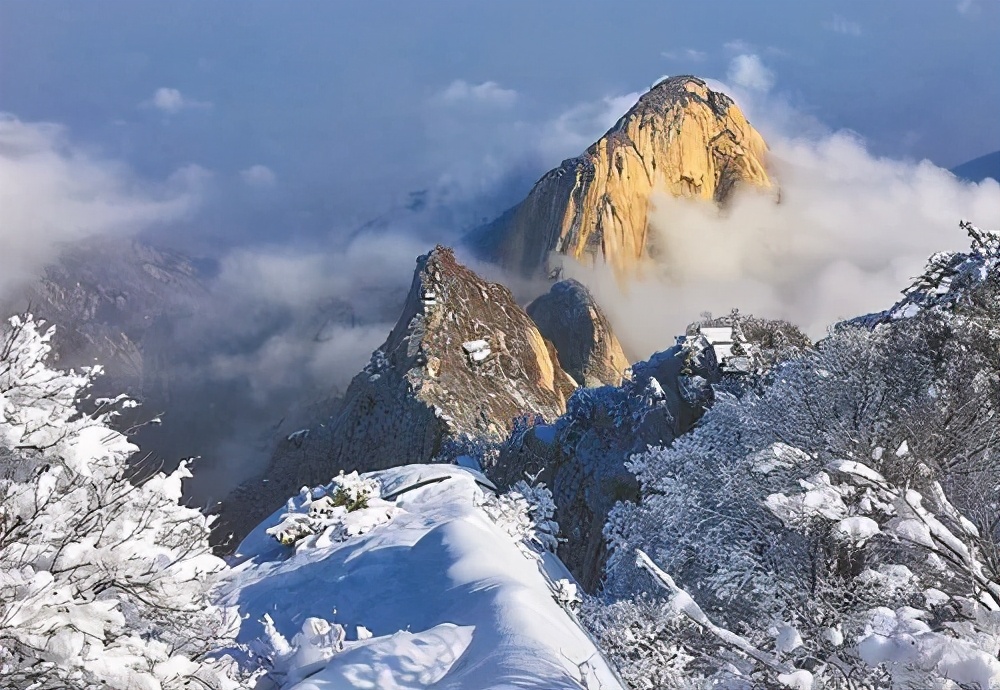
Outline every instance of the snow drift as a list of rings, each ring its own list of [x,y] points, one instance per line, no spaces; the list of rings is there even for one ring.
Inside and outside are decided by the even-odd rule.
[[[239,640],[270,661],[271,669],[256,687],[290,690],[460,688],[614,689],[623,687],[574,616],[575,587],[565,566],[542,545],[550,539],[544,518],[541,533],[532,525],[525,496],[517,493],[496,497],[491,483],[476,471],[457,466],[413,465],[369,474],[353,481],[349,476],[328,487],[306,491],[257,527],[241,544],[222,598],[245,618]],[[282,525],[302,525],[311,514],[315,522],[293,546],[282,546],[275,538]],[[360,509],[328,508],[330,494],[346,487]],[[361,491],[367,492],[364,502],[355,501]]]

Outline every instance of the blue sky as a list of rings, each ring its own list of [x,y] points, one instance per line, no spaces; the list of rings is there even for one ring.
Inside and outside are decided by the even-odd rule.
[[[693,73],[725,80],[739,54],[754,56],[775,84],[769,93],[832,128],[859,132],[873,153],[898,158],[928,158],[946,168],[1000,147],[1000,3],[995,0],[784,2],[390,2],[14,2],[0,1],[0,109],[25,122],[54,122],[65,126],[65,138],[88,154],[124,164],[137,179],[163,181],[180,169],[202,176],[207,191],[199,213],[173,229],[180,237],[235,242],[310,236],[356,227],[421,189],[443,189],[468,212],[455,222],[466,224],[518,200],[540,173],[580,150],[627,101],[613,99],[640,92],[662,74]]]

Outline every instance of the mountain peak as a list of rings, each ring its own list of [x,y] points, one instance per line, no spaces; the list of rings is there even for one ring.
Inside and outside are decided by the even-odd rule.
[[[658,111],[665,112],[676,104],[687,106],[689,100],[706,105],[720,118],[726,117],[729,109],[735,105],[734,101],[727,95],[722,92],[711,90],[703,79],[692,75],[680,75],[662,78],[649,89],[623,118],[627,118],[637,111]]]
[[[710,89],[705,81],[693,76],[676,76],[660,80],[602,137],[578,157],[567,160],[540,179],[523,202],[477,233],[481,250],[506,267],[531,276],[550,268],[550,253],[563,254],[588,264],[600,260],[610,263],[619,275],[629,274],[648,251],[649,228],[648,219],[653,194],[660,193],[723,203],[740,183],[768,189],[772,184],[765,167],[766,144],[729,95]]]
[[[417,259],[413,280],[397,323],[361,373],[355,376],[332,417],[288,437],[276,451],[265,474],[268,482],[249,481],[234,493],[223,508],[223,523],[240,537],[298,488],[327,481],[337,471],[372,470],[433,461],[448,445],[479,438],[497,444],[507,438],[515,419],[527,414],[552,421],[565,412],[567,400],[578,384],[562,369],[555,349],[518,305],[508,287],[485,280],[459,262],[451,249],[440,245]]]
[[[556,349],[560,365],[582,386],[595,387],[606,385],[618,386],[622,384],[623,374],[629,363],[608,319],[586,287],[577,281],[571,279],[555,283],[548,292],[538,297],[526,307],[526,311],[538,328],[543,337],[552,342]]]

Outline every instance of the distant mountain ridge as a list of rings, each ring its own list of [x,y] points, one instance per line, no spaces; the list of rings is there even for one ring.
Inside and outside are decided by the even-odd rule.
[[[981,182],[987,178],[991,178],[1000,181],[1000,151],[996,151],[966,162],[955,167],[950,170],[956,176],[969,181],[976,182]]]
[[[57,326],[55,356],[62,367],[77,367],[100,363],[106,372],[97,387],[143,397],[143,392],[163,388],[161,348],[149,348],[150,341],[162,340],[162,333],[170,329],[170,322],[191,313],[197,300],[205,294],[205,283],[195,260],[178,252],[158,248],[137,240],[103,238],[70,247],[35,281],[8,297],[3,305],[5,311],[12,312],[27,308],[37,316]]]
[[[723,203],[741,183],[765,189],[773,186],[765,165],[767,145],[731,98],[709,88],[704,80],[691,76],[668,77],[652,87],[606,134],[583,153],[545,174],[535,185],[525,200],[492,222],[470,234],[467,240],[480,254],[519,274],[534,275],[551,270],[550,253],[562,254],[588,264],[601,259],[611,265],[618,274],[628,274],[648,252],[648,217],[655,192]]]

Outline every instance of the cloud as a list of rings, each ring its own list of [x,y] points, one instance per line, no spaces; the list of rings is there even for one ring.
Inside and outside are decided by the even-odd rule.
[[[732,59],[728,72],[728,78],[735,84],[751,91],[766,92],[772,88],[775,82],[774,73],[767,68],[756,54],[740,54]]]
[[[956,7],[959,13],[965,16],[975,16],[980,10],[977,0],[959,0]]]
[[[231,353],[223,351],[214,353],[209,362],[214,380],[248,381],[256,400],[264,404],[279,392],[292,393],[287,398],[287,405],[302,404],[310,401],[310,394],[317,399],[321,396],[321,387],[312,388],[316,382],[324,382],[327,392],[343,392],[353,377],[367,362],[372,351],[383,342],[392,326],[391,322],[357,325],[334,323],[317,325],[315,334],[300,333],[294,330],[282,330],[266,338],[249,353]],[[290,380],[287,375],[290,371],[295,375]]]
[[[642,94],[638,91],[620,95],[607,96],[594,101],[580,103],[571,107],[542,124],[538,130],[537,139],[537,146],[543,159],[551,161],[550,168],[567,157],[579,155],[598,139],[620,119],[637,101]]]
[[[345,387],[388,333],[398,314],[412,278],[416,257],[433,247],[402,229],[360,234],[346,241],[341,238],[313,246],[263,245],[237,248],[222,258],[204,313],[188,326],[194,339],[208,327],[241,344],[238,348],[216,348],[197,375],[211,380],[248,379],[260,401],[272,396],[307,394],[311,390]]]
[[[239,172],[242,181],[248,186],[260,189],[273,187],[277,181],[277,176],[271,169],[266,166],[259,164],[255,164]]]
[[[754,51],[754,47],[748,42],[742,39],[736,39],[724,43],[723,47],[727,52],[734,53],[748,53]]]
[[[213,106],[211,102],[194,100],[185,96],[176,88],[161,87],[156,90],[151,98],[141,103],[140,107],[153,108],[167,114],[175,114],[187,109],[209,109]]]
[[[690,48],[678,49],[680,50],[666,51],[662,52],[661,56],[669,60],[678,61],[693,62],[697,63],[704,62],[708,56],[708,53]]]
[[[33,277],[69,244],[97,236],[133,234],[151,226],[178,220],[197,206],[206,171],[196,166],[181,169],[165,182],[153,183],[141,179],[119,162],[104,159],[71,141],[65,129],[53,123],[24,122],[9,114],[0,114],[0,247],[0,297],[20,283]]]
[[[478,84],[471,84],[463,80],[455,80],[443,91],[438,95],[438,99],[444,103],[453,104],[469,103],[484,104],[504,108],[513,107],[519,96],[515,90],[503,88],[494,81],[488,81]]]
[[[608,270],[567,263],[566,273],[591,286],[631,355],[642,357],[664,347],[703,311],[726,315],[733,308],[765,317],[789,319],[817,338],[835,321],[890,307],[932,253],[968,246],[956,225],[965,216],[985,227],[1000,228],[1000,186],[993,180],[970,185],[928,162],[899,161],[875,156],[867,150],[864,141],[850,132],[831,132],[806,138],[772,130],[768,135],[771,171],[781,194],[743,189],[725,207],[663,195],[656,198],[650,217],[653,259],[643,266],[642,276],[622,288]]]
[[[859,23],[847,19],[839,15],[835,15],[831,21],[825,24],[825,27],[836,33],[855,37],[859,37],[862,33],[862,29]]]

